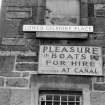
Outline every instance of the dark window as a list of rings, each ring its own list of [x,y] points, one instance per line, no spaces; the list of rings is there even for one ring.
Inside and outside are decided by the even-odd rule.
[[[49,25],[78,25],[79,23],[80,15],[80,11],[79,0],[46,0],[46,10],[45,23]]]
[[[77,93],[79,92],[73,92],[75,91],[71,92],[61,91],[56,92],[58,91],[43,91],[45,92],[40,92],[40,95],[39,99],[40,103],[39,101],[40,105],[82,105],[82,92]]]
[[[41,5],[37,8],[39,8],[38,11],[38,18],[37,18],[39,22],[39,24],[55,25],[79,25],[80,23],[80,0],[39,0],[39,5]]]

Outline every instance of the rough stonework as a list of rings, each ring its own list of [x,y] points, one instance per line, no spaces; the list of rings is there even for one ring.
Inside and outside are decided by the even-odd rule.
[[[15,89],[11,90],[9,89],[0,89],[0,105],[27,105],[31,104],[31,97],[30,90],[26,89],[25,90]]]
[[[105,102],[105,93],[103,92],[104,93],[96,92],[92,92],[91,95],[91,105],[103,105]]]
[[[11,94],[10,105],[31,105],[31,91],[27,89],[22,90],[20,89],[16,89],[18,90],[13,89],[11,92]]]
[[[0,89],[0,105],[9,105],[10,103],[11,91],[10,89]]]
[[[79,0],[80,15],[78,19],[71,17],[67,14],[72,10],[69,10],[62,15],[62,11],[59,10],[59,6],[55,7],[54,11],[51,11],[53,7],[49,2],[49,7],[52,6],[51,8],[47,8],[46,0],[2,0],[2,5],[0,15],[0,105],[43,105],[39,101],[40,91],[44,91],[43,94],[48,93],[46,92],[52,90],[57,92],[62,90],[64,95],[64,91],[78,92],[82,93],[82,104],[74,104],[77,105],[105,105],[105,0]],[[103,74],[100,76],[77,75],[61,74],[63,75],[55,74],[40,74],[38,71],[39,67],[39,53],[41,45],[68,46],[88,46],[101,47],[102,51],[102,70]],[[88,37],[82,38],[77,37],[80,33],[75,34],[74,32],[70,33],[70,32],[66,34],[70,35],[74,35],[78,38],[63,38],[59,39],[57,35],[63,36],[66,32],[56,32],[55,35],[53,32],[45,33],[42,32],[41,34],[44,35],[47,33],[47,38],[37,38],[38,32],[23,32],[23,25],[27,24],[32,25],[42,25],[46,24],[45,18],[49,24],[63,25],[71,25],[67,22],[71,22],[76,25],[77,20],[81,20],[80,21],[80,25],[78,21],[78,25],[88,26],[89,25],[93,26],[95,32],[91,33],[82,33],[82,35],[86,35]],[[57,38],[53,38],[49,37],[49,36],[54,34]],[[61,1],[59,0],[52,0],[56,2]],[[73,0],[65,0],[71,2]],[[68,5],[66,9],[70,9]],[[59,12],[55,11],[57,8]],[[59,54],[59,49],[56,49],[58,52]],[[65,9],[61,6],[61,9]],[[63,16],[65,14],[68,16]],[[51,48],[50,51],[51,53]],[[48,104],[51,105],[53,104]]]
[[[28,88],[29,86],[29,80],[26,78],[7,78],[6,81],[6,86],[9,87],[19,87]]]

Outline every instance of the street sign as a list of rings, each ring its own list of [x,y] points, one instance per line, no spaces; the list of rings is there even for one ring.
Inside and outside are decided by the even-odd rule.
[[[93,32],[93,26],[70,26],[56,25],[23,25],[23,31],[30,32],[42,32],[40,31],[45,32],[84,32],[82,33],[87,32]]]

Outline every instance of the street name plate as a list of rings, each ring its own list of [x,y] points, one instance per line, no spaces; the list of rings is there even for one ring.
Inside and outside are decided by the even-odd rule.
[[[93,32],[93,26],[70,26],[56,25],[23,25],[23,31],[24,31],[28,32],[26,31],[30,32],[34,32],[38,31],[47,32],[49,31],[52,32],[50,31],[55,32]]]

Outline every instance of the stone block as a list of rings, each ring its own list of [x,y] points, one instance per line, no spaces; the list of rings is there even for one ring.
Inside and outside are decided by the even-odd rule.
[[[81,2],[89,3],[88,2],[88,0],[81,0]]]
[[[19,34],[20,29],[19,31],[20,27],[19,29],[21,19],[16,20],[18,19],[8,19],[10,20],[5,20],[5,22],[3,26],[5,27],[3,28],[4,36],[2,37],[17,37]]]
[[[36,24],[44,24],[45,22],[44,23],[45,19],[44,21],[45,13],[45,7],[43,6],[38,6],[37,13]]]
[[[31,16],[31,13],[29,12],[24,12],[18,11],[20,12],[14,11],[12,12],[7,12],[6,14],[6,18],[9,19],[20,19],[27,18]]]
[[[46,0],[38,0],[38,6],[45,6],[46,2]]]
[[[94,0],[88,0],[88,3],[94,3],[92,1]]]
[[[21,78],[7,78],[6,81],[6,86],[9,87],[19,87],[22,88],[20,87],[27,88],[29,87],[29,79]]]
[[[88,25],[88,18],[80,18],[80,24],[83,25]]]
[[[104,11],[102,10],[98,10],[95,12],[95,16],[98,17],[105,17],[105,9]]]
[[[13,56],[0,56],[0,76],[9,77],[20,77],[21,74],[17,72],[11,72],[15,70],[14,69],[15,57]]]
[[[81,2],[80,13],[80,17],[83,18],[87,18],[88,16],[88,7],[87,3],[83,2]]]
[[[56,38],[56,40],[52,39],[54,40],[48,38],[48,39],[45,40],[43,39],[40,40],[40,44],[44,45],[42,44],[46,45],[49,44],[47,45],[52,44],[59,45],[67,40],[60,40]]]
[[[31,6],[35,4],[37,0],[17,0],[19,1],[15,0],[5,0],[7,6]]]
[[[93,46],[94,45],[102,47],[105,45],[105,34],[103,33],[97,33],[93,34],[89,34],[90,38],[90,42]],[[104,50],[103,48],[102,50]]]
[[[103,60],[103,66],[105,66],[105,55],[104,53]]]
[[[91,40],[101,41],[105,41],[105,33],[93,33],[95,34],[90,34],[91,36]]]
[[[23,72],[22,74],[21,72],[21,77],[30,77],[30,73],[28,72]]]
[[[12,89],[11,91],[10,104],[11,105],[31,105],[31,91],[27,89]]]
[[[36,40],[36,32],[30,33],[24,32],[24,38],[27,39],[32,39]],[[38,42],[38,41],[37,40],[37,42]]]
[[[21,73],[17,72],[2,72],[1,74],[0,72],[0,76],[9,77],[20,77],[21,75]]]
[[[15,61],[15,57],[13,56],[0,56],[0,75],[2,75],[4,73],[8,73],[12,71],[13,71]]]
[[[3,38],[2,40],[2,44],[5,45],[25,45],[25,39],[21,38]]]
[[[90,77],[77,76],[73,76],[59,75],[38,75],[32,74],[31,77],[31,82],[36,83],[45,83],[43,82],[48,83],[64,83],[67,84],[65,83],[69,84],[73,84],[71,83],[78,84],[91,84],[92,82]]]
[[[37,65],[38,66],[39,65],[35,64],[25,63],[17,63],[16,66],[16,71],[37,71],[38,69]]]
[[[33,56],[37,57],[39,55],[35,52],[27,51],[0,51],[0,56]]]
[[[2,77],[0,77],[0,87],[4,86],[4,78]]]
[[[95,22],[95,18],[93,17],[88,17],[88,25],[90,25],[94,26]]]
[[[97,84],[96,82],[94,85],[94,90],[99,91],[105,91],[105,83]]]
[[[92,3],[88,3],[88,12],[86,12],[88,15],[88,17],[94,17],[94,4]]]
[[[26,48],[30,49],[29,50],[38,52],[39,50],[39,41],[36,39],[27,39],[26,43],[25,44]]]
[[[102,17],[97,17],[95,20],[94,32],[102,32],[100,33],[105,32],[105,19]]]
[[[25,7],[21,6],[23,7],[17,6],[7,6],[6,9],[6,20],[17,19],[21,19],[28,18],[32,16],[32,8],[30,7]]]
[[[105,77],[103,76],[99,77],[101,76],[95,78],[97,79],[95,80],[97,83],[101,83],[105,81]]]
[[[38,56],[24,56],[18,55],[20,56],[17,56],[16,62],[38,62]]]
[[[94,7],[95,17],[103,17],[104,19],[105,15],[105,4],[101,3],[103,4],[95,4]]]
[[[90,37],[89,35],[88,39],[85,40],[81,39],[75,39],[77,40],[73,39],[75,40],[71,39],[73,40],[68,40],[67,44],[68,42],[68,45],[73,46],[91,46],[104,47],[105,45],[105,41],[103,40],[104,41],[100,40],[95,41],[97,40],[92,40]]]
[[[105,0],[89,0],[88,2],[96,4],[101,3],[105,3]]]
[[[11,90],[7,89],[0,89],[0,105],[10,105],[11,92]]]
[[[105,55],[105,47],[103,46],[102,50],[102,54]]]
[[[2,38],[0,38],[0,46],[2,43]]]
[[[8,6],[7,5],[6,10],[10,12],[13,11],[26,11],[27,12],[32,11],[32,8],[31,7],[27,7],[26,5],[26,7],[20,6]]]
[[[28,51],[28,48],[25,46],[19,45],[13,46],[15,45],[0,45],[0,51]]]
[[[105,92],[92,92],[90,96],[90,99],[91,105],[104,105],[105,103]]]
[[[103,59],[103,64],[104,62],[103,67],[103,75],[104,77],[103,76],[105,82],[105,63]]]
[[[0,87],[2,83],[3,85],[4,77],[17,77],[15,78],[20,77],[29,77],[30,76],[29,72],[7,72],[5,73],[1,73],[0,76],[2,76],[3,76],[3,78],[1,77],[0,80]]]
[[[31,105],[31,91],[27,89],[11,89],[13,90],[7,89],[0,89],[0,105]]]
[[[94,46],[101,47],[105,46],[105,42],[103,41],[96,41],[92,40],[94,41],[91,40],[88,44],[85,45]]]

